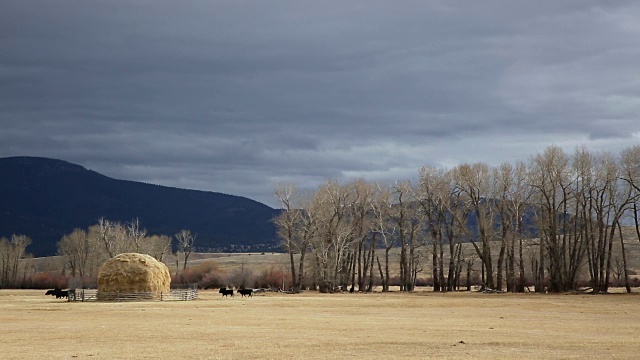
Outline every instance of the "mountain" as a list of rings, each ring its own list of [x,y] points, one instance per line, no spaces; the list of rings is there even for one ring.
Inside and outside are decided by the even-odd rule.
[[[161,234],[172,235],[183,229],[188,229],[197,236],[195,245],[202,250],[208,249],[227,250],[234,248],[245,250],[262,251],[277,248],[275,227],[271,220],[280,211],[248,198],[218,193],[175,188],[110,178],[75,164],[55,159],[32,157],[10,157],[0,159],[0,236],[8,237],[12,234],[24,234],[32,238],[33,242],[27,250],[35,256],[47,256],[56,254],[56,244],[64,234],[72,232],[74,228],[86,229],[97,222],[99,216],[114,221],[127,222],[137,217],[150,234]]]

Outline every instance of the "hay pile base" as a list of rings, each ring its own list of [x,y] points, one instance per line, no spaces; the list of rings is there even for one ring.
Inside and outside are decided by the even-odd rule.
[[[123,294],[146,293],[169,293],[171,280],[169,271],[166,265],[158,261],[149,255],[136,253],[122,253],[104,263],[98,274],[98,298],[108,300],[111,294],[116,293]],[[100,296],[101,292],[104,296]]]

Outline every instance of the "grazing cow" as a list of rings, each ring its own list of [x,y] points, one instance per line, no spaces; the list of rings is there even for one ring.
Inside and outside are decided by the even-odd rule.
[[[239,293],[243,296],[242,297],[246,296],[250,296],[250,298],[253,294],[253,289],[239,289],[238,292]]]
[[[67,290],[63,290],[56,288],[57,289],[49,290],[44,294],[54,296],[56,297],[56,299],[64,298],[68,298],[69,291]]]
[[[224,297],[228,295],[230,295],[231,297],[235,296],[233,294],[233,289],[228,290],[225,288],[220,288],[219,293],[221,293],[223,298]]]

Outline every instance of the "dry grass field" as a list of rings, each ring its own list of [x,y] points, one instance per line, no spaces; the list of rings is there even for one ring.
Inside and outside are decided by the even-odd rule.
[[[70,303],[43,295],[45,291],[27,290],[0,290],[0,356],[4,359],[256,359],[322,359],[351,358],[373,359],[444,358],[481,359],[549,359],[564,358],[587,359],[640,358],[640,296],[636,294],[594,295],[563,295],[452,293],[322,294],[307,292],[297,295],[274,293],[246,298],[223,298],[215,291],[202,291],[200,300],[188,302]]]

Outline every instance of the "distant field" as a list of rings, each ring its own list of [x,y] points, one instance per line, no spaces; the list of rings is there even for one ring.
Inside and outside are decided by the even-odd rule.
[[[220,270],[230,272],[237,269],[242,265],[247,269],[255,272],[259,272],[267,268],[272,267],[288,271],[290,267],[288,254],[282,253],[268,253],[194,253],[190,259],[189,266],[194,266],[200,263],[208,261],[213,261],[219,265]],[[176,266],[169,266],[173,269]]]
[[[396,359],[453,358],[476,359],[540,359],[563,358],[587,359],[638,358],[640,351],[640,295],[563,295],[452,293],[322,294],[311,292],[295,295],[272,293],[251,298],[222,298],[214,291],[202,291],[200,300],[187,302],[70,303],[45,296],[42,290],[0,290],[0,347],[3,359],[125,359],[132,358],[155,359],[320,359],[329,358]]]

